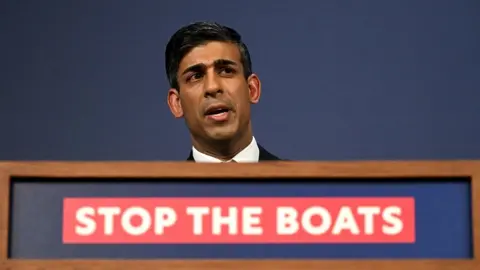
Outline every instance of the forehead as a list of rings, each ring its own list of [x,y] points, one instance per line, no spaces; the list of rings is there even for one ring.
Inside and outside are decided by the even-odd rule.
[[[179,67],[180,72],[186,68],[193,65],[200,64],[211,65],[215,60],[222,59],[230,60],[240,64],[241,58],[240,54],[239,49],[235,44],[224,42],[210,42],[204,45],[198,46],[193,49],[187,54],[184,57],[181,61]]]

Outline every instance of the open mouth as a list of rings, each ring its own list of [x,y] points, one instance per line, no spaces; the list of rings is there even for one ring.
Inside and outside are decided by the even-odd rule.
[[[225,121],[229,118],[229,114],[230,110],[229,108],[223,105],[218,105],[220,106],[212,106],[206,110],[208,111],[205,112],[205,116],[209,119],[219,122],[220,121],[221,122]]]
[[[227,108],[213,108],[215,109],[211,109],[206,112],[206,114],[207,116],[220,114],[228,112],[230,110]]]

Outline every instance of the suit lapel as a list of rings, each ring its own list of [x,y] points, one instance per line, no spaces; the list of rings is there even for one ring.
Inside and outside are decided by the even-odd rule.
[[[265,161],[282,160],[269,152],[259,144],[258,145],[260,151],[259,156],[259,161]]]
[[[188,159],[187,157],[187,161],[193,162],[194,161],[193,154],[192,150],[190,150],[190,153]]]

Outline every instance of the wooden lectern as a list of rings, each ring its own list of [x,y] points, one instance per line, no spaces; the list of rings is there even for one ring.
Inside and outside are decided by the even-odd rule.
[[[345,270],[349,269],[362,270],[390,269],[397,270],[480,270],[480,161],[358,161],[356,162],[269,162],[254,164],[203,164],[180,162],[21,162],[0,162],[0,269],[43,269],[47,270],[62,269],[136,269],[140,270],[155,269],[310,269]],[[362,178],[454,177],[470,177],[472,203],[473,258],[462,260],[317,260],[120,260],[85,260],[81,259],[65,260],[26,260],[9,258],[9,224],[10,212],[15,210],[10,209],[11,181],[12,177],[87,178],[106,178],[119,177],[115,179],[142,178],[158,179],[163,177],[212,178],[229,178],[284,177],[334,178],[340,181],[347,177]]]

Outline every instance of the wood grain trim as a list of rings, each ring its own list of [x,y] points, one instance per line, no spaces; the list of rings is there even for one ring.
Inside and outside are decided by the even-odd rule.
[[[0,166],[0,261],[7,259],[8,255],[8,244],[9,221],[10,194],[10,177],[6,166]]]
[[[60,177],[240,177],[365,177],[386,177],[397,176],[401,177],[444,176],[472,176],[473,168],[480,166],[480,161],[359,161],[357,162],[266,162],[254,164],[229,163],[223,164],[205,164],[185,162],[13,162],[0,164],[9,168],[10,173],[15,176]]]
[[[16,270],[38,270],[43,269],[54,270],[58,269],[67,270],[76,270],[80,269],[99,270],[127,269],[150,270],[167,269],[180,270],[200,269],[204,270],[227,269],[233,270],[258,269],[266,270],[270,269],[275,270],[290,270],[294,269],[315,270],[321,269],[336,270],[402,270],[478,270],[480,265],[478,262],[470,261],[440,260],[410,260],[406,261],[396,260],[380,260],[376,261],[366,260],[322,261],[300,260],[218,260],[206,260],[202,261],[194,260],[188,260],[184,261],[178,260],[169,261],[171,260],[157,261],[153,260],[137,261],[129,261],[117,260],[113,261],[91,260],[59,260],[53,261],[17,260],[11,260],[0,263],[1,269]]]
[[[472,210],[471,208],[472,214],[472,237],[473,251],[473,255],[476,261],[480,261],[480,166],[471,167],[473,171],[471,177],[471,202]]]

